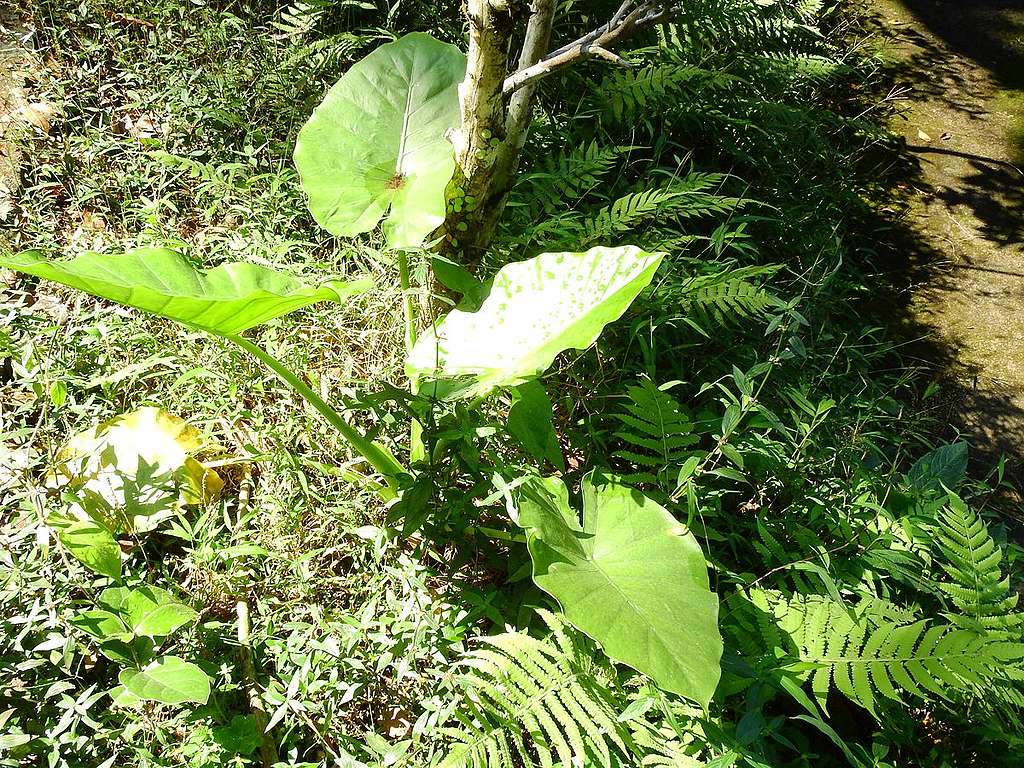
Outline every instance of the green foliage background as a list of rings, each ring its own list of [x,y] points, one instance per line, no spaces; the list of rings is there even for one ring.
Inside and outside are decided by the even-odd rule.
[[[932,448],[928,379],[902,358],[867,301],[883,279],[875,254],[880,209],[889,202],[885,133],[870,95],[881,84],[854,3],[689,1],[677,25],[635,42],[630,70],[594,62],[544,81],[534,130],[488,269],[537,253],[630,243],[671,254],[663,278],[591,349],[564,357],[545,380],[571,488],[595,464],[637,486],[687,524],[709,558],[725,644],[723,678],[707,713],[596,653],[592,643],[551,614],[552,600],[531,584],[525,544],[489,535],[505,520],[502,495],[492,494],[492,467],[528,463],[531,446],[504,429],[507,402],[474,410],[453,404],[431,427],[445,442],[445,455],[404,509],[404,536],[374,496],[349,480],[345,449],[290,392],[220,342],[41,285],[14,283],[3,301],[0,452],[0,765],[255,765],[262,759],[235,632],[235,603],[252,605],[257,688],[282,765],[520,765],[905,766],[1018,765],[1021,759],[1019,549],[994,510],[1001,473],[968,477],[961,447]],[[376,437],[400,451],[408,401],[384,383],[401,377],[401,302],[383,241],[330,239],[310,220],[290,158],[298,129],[331,83],[356,60],[393,35],[420,30],[461,45],[458,3],[311,1],[297,4],[32,0],[27,10],[48,65],[37,76],[39,97],[60,107],[51,134],[22,133],[24,191],[7,227],[15,244],[57,252],[173,245],[204,266],[238,258],[303,274],[370,274],[378,286],[340,309],[316,308],[261,329],[259,339],[321,391],[339,398]],[[93,422],[143,404],[159,404],[194,422],[248,468],[231,471],[224,503],[179,515],[161,533],[124,542],[131,571],[200,611],[200,620],[169,640],[167,650],[195,661],[215,682],[210,703],[196,707],[123,705],[109,696],[119,671],[70,620],[100,597],[86,570],[36,531],[43,516],[63,506],[43,485],[61,441]],[[566,38],[604,19],[606,3],[573,4],[557,28]]]

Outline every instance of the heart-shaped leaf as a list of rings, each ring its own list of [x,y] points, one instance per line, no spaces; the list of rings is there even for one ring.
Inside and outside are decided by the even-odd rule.
[[[705,559],[697,540],[663,508],[633,489],[614,482],[595,483],[589,476],[583,483],[583,527],[579,526],[564,484],[556,478],[529,481],[520,487],[518,523],[528,531],[528,546],[534,565],[534,582],[558,600],[568,621],[600,643],[607,655],[648,675],[661,687],[694,700],[706,708],[719,682],[722,642],[717,624],[718,596],[710,590]]]
[[[196,620],[198,613],[188,606],[175,600],[171,593],[160,588],[147,585],[132,589],[120,587],[109,588],[103,591],[98,600],[100,604],[121,616],[125,623],[135,635],[154,637],[166,636],[178,628]]]
[[[326,282],[316,288],[304,285],[294,277],[255,264],[243,263],[224,264],[207,271],[196,269],[182,254],[163,248],[144,248],[120,255],[86,253],[68,261],[51,261],[32,251],[0,258],[0,266],[48,279],[111,301],[162,316],[186,325],[224,336],[230,336],[313,303],[325,301],[343,302],[371,286],[368,280]]]
[[[651,282],[664,254],[645,252],[634,246],[612,248],[598,247],[582,253],[548,253],[503,267],[495,276],[490,293],[477,312],[452,311],[419,338],[406,363],[409,376],[442,379],[472,378],[472,384],[457,391],[459,396],[471,397],[485,394],[499,386],[513,386],[533,378],[547,369],[561,351],[586,348],[596,340],[606,324],[619,319],[639,293]]]
[[[466,56],[455,47],[421,33],[413,33],[378,48],[351,67],[331,89],[299,133],[294,158],[314,218],[331,233],[347,237],[371,230],[391,209],[384,227],[388,242],[394,248],[416,247],[445,220],[445,189],[455,168],[454,150],[445,133],[459,125],[458,86],[465,76]]]
[[[118,580],[121,574],[121,552],[120,547],[109,531],[92,521],[79,521],[62,522],[58,531],[58,538],[71,554],[96,573]]]
[[[69,623],[76,627],[101,640],[114,639],[127,642],[133,638],[131,633],[119,616],[109,611],[101,610],[88,610],[79,612],[71,618]]]
[[[124,669],[119,674],[119,682],[130,692],[141,699],[170,704],[179,704],[187,702],[206,704],[210,693],[210,679],[202,669],[175,656],[164,656],[150,663],[143,669]]]

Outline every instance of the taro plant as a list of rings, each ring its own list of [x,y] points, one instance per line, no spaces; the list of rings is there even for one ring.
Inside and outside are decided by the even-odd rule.
[[[457,308],[430,325],[418,340],[407,251],[428,247],[443,227],[452,227],[452,212],[498,211],[501,200],[469,193],[461,134],[467,130],[467,82],[481,86],[479,35],[471,34],[469,64],[458,48],[416,33],[378,48],[341,77],[301,131],[294,155],[313,216],[332,233],[351,237],[381,224],[396,261],[406,302],[407,376],[420,402],[459,401],[471,410],[496,393],[511,392],[515,403],[508,431],[529,436],[529,451],[560,465],[547,397],[536,380],[562,351],[589,347],[653,280],[665,255],[629,246],[592,248],[584,253],[547,253],[502,267],[487,284],[480,284],[460,266],[447,263],[455,277],[478,289],[478,309]],[[535,583],[558,601],[568,621],[598,642],[610,657],[647,674],[662,687],[707,706],[717,684],[722,647],[717,625],[718,598],[709,588],[705,559],[693,535],[663,508],[615,480],[588,478],[583,482],[583,522],[581,526],[562,481],[529,468],[511,481],[497,480],[526,535]],[[242,335],[255,326],[318,301],[345,302],[370,287],[368,280],[326,280],[314,287],[256,264],[228,263],[203,272],[175,251],[151,247],[120,255],[89,253],[68,261],[49,261],[34,251],[0,260],[1,264],[223,337],[263,362],[326,418],[382,478],[381,494],[389,499],[418,493],[430,466],[414,420],[407,465],[362,432],[277,359]],[[169,661],[137,681],[139,690],[155,691]],[[112,613],[103,625],[117,636],[132,620]],[[456,234],[484,225],[479,221],[457,220]],[[132,691],[135,676],[122,682]]]

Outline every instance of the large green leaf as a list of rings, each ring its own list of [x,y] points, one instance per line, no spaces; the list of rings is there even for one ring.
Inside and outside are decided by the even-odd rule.
[[[490,293],[477,312],[453,310],[432,329],[422,335],[406,361],[409,376],[443,379],[471,377],[472,384],[458,391],[461,396],[483,395],[496,387],[517,385],[540,374],[566,349],[585,349],[597,339],[606,324],[620,318],[639,293],[651,282],[664,254],[645,252],[634,246],[612,248],[598,247],[582,253],[548,253],[503,267],[495,276]]]
[[[96,573],[118,580],[121,575],[121,553],[120,546],[109,531],[92,521],[73,521],[61,525],[58,530],[58,537],[71,554]]]
[[[633,489],[614,482],[594,483],[588,476],[583,483],[583,527],[579,526],[564,484],[556,478],[529,481],[521,487],[517,522],[528,530],[528,546],[534,565],[534,582],[558,600],[568,621],[596,640],[610,657],[647,674],[662,688],[687,697],[707,707],[719,681],[722,643],[717,624],[718,598],[709,588],[706,561],[697,540],[663,508]]]
[[[306,286],[293,277],[256,264],[242,263],[224,264],[205,272],[195,268],[182,254],[163,248],[145,248],[119,255],[86,253],[68,261],[51,261],[32,251],[6,257],[0,255],[0,266],[41,277],[119,303],[171,319],[188,326],[226,336],[235,334],[310,304],[327,300],[341,302],[369,287],[369,280],[327,282],[317,287]]]
[[[330,90],[299,133],[294,158],[314,218],[333,235],[350,236],[371,230],[391,208],[384,228],[390,246],[398,248],[416,247],[444,221],[446,186],[455,168],[453,148],[445,133],[459,125],[458,86],[465,76],[466,58],[457,48],[422,33],[413,33],[378,48],[353,66]]]
[[[131,640],[133,636],[120,617],[109,611],[95,609],[91,610],[79,611],[68,622],[74,626],[101,640],[110,639],[115,639],[127,642]]]
[[[154,637],[166,636],[183,625],[193,622],[198,618],[198,613],[188,606],[176,600],[170,592],[154,586],[146,585],[132,589],[121,587],[114,587],[104,590],[97,601],[104,607],[118,614],[135,635]]]
[[[124,669],[119,674],[119,682],[130,692],[141,699],[170,704],[190,702],[206,704],[210,693],[210,679],[199,667],[174,656],[164,656],[152,662],[142,669]]]

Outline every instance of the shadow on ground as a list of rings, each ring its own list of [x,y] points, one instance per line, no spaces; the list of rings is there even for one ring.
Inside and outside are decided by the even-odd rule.
[[[892,184],[905,192],[903,215],[892,215],[881,223],[883,242],[878,245],[892,284],[878,308],[906,342],[906,350],[943,384],[936,413],[945,426],[941,437],[949,439],[962,434],[971,444],[977,470],[988,469],[1001,454],[1006,456],[1008,473],[1020,486],[1024,480],[1024,343],[1024,247],[1024,177],[1019,162],[1024,153],[1024,92],[1024,0],[878,0],[874,22],[893,47],[888,79],[907,100],[900,113],[908,140],[894,148],[890,164]]]

